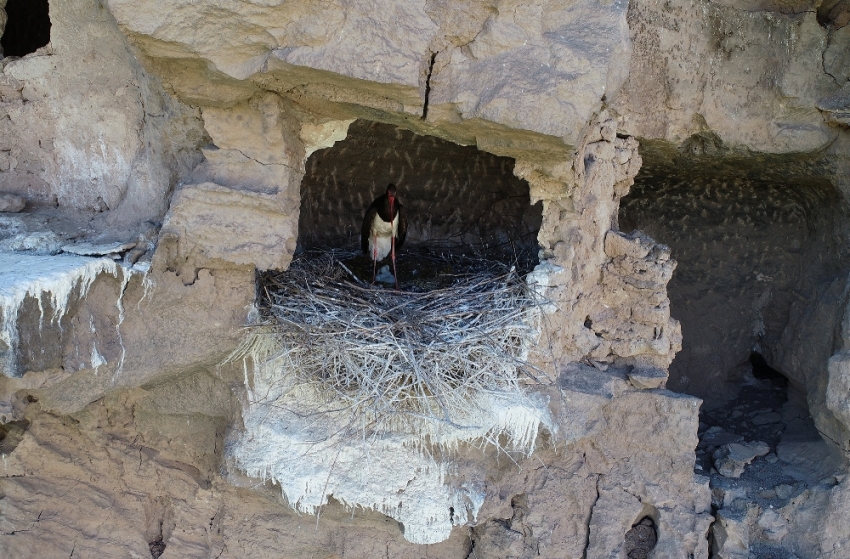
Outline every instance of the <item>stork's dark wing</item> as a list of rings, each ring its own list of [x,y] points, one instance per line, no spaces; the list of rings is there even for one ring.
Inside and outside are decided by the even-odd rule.
[[[374,220],[377,215],[377,204],[373,203],[367,211],[364,217],[361,229],[361,249],[365,254],[369,255],[369,248],[368,244],[371,231],[371,227]]]
[[[395,249],[400,250],[405,241],[408,229],[408,223],[405,209],[399,201],[398,206],[398,211],[397,216],[398,222]]]

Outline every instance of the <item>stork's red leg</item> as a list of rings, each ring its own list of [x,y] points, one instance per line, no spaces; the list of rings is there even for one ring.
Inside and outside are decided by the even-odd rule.
[[[394,234],[391,238],[391,257],[393,268],[393,272],[395,281],[395,285],[397,290],[399,289],[398,276],[396,271],[395,256],[395,237]]]

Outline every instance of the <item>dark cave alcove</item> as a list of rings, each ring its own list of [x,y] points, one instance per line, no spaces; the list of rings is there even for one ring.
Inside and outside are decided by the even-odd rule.
[[[769,364],[793,380],[805,378],[815,372],[783,370],[798,362],[802,344],[820,344],[820,357],[809,359],[809,365],[824,366],[833,349],[833,325],[823,324],[823,329],[809,341],[801,340],[796,329],[845,270],[846,236],[843,226],[847,204],[831,181],[810,162],[768,157],[733,160],[658,157],[649,145],[644,165],[629,196],[622,200],[619,217],[621,230],[640,229],[671,248],[678,266],[668,286],[672,316],[682,322],[683,346],[670,367],[669,389],[704,398],[705,407],[719,406],[733,399],[752,371],[750,352],[759,351]]]
[[[306,164],[306,173],[301,186],[301,207],[298,244],[299,249],[358,247],[362,216],[374,198],[383,194],[389,182],[397,185],[399,197],[407,212],[409,224],[406,247],[424,247],[452,253],[470,253],[508,263],[517,263],[519,269],[527,271],[536,265],[538,249],[537,236],[542,220],[542,204],[530,205],[529,184],[513,175],[514,160],[481,151],[473,146],[462,146],[431,136],[424,136],[390,125],[361,120],[351,124],[346,139],[311,155]]]
[[[49,43],[51,25],[48,0],[8,0],[5,9],[8,20],[0,42],[5,56],[16,56],[21,57],[34,52]]]

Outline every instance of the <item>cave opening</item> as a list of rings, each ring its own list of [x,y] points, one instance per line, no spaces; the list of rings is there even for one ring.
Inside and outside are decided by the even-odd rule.
[[[467,440],[495,439],[505,452],[526,452],[527,439],[513,434],[535,432],[548,404],[531,404],[524,385],[539,372],[528,356],[537,340],[541,298],[523,274],[538,264],[538,234],[542,221],[542,203],[532,205],[528,183],[513,176],[514,160],[385,124],[360,120],[350,124],[346,139],[309,155],[301,185],[301,206],[295,255],[286,270],[269,270],[259,274],[256,305],[258,324],[240,351],[254,367],[256,397],[245,415],[248,428],[271,423],[284,426],[271,435],[274,446],[297,449],[304,432],[321,444],[311,443],[299,463],[311,477],[344,448],[350,458],[361,444],[367,457],[373,440],[386,440],[417,453],[425,440],[430,452],[443,452]],[[397,258],[397,275],[385,278],[386,260],[377,274],[369,256],[361,253],[361,232],[367,207],[393,183],[408,219],[407,239]],[[234,451],[243,463],[268,469],[269,452],[248,443]],[[300,475],[274,478],[294,502],[305,485],[293,486],[287,480],[304,478]],[[362,460],[340,460],[341,477],[352,479]],[[520,404],[525,411],[509,421],[509,431],[500,418]],[[413,535],[411,541],[433,543],[424,536]],[[466,513],[455,508],[454,524]],[[399,463],[412,461],[406,454]]]
[[[622,231],[640,230],[669,247],[678,265],[668,286],[672,317],[682,322],[683,346],[671,365],[667,388],[702,398],[695,471],[709,476],[714,509],[734,509],[749,501],[765,508],[780,508],[809,484],[831,475],[844,460],[838,446],[816,427],[813,415],[828,413],[817,392],[827,377],[827,361],[841,345],[841,324],[847,297],[847,203],[826,169],[814,158],[783,156],[714,157],[675,153],[647,141],[643,150],[645,164],[636,179],[631,194],[623,199],[618,218]]]
[[[48,0],[8,0],[5,7],[6,14],[8,19],[0,41],[3,55],[22,57],[32,53],[49,43],[51,25]]]
[[[649,149],[648,162],[637,177],[631,194],[622,200],[619,217],[621,230],[640,229],[671,248],[678,265],[668,286],[672,316],[682,323],[683,346],[671,365],[668,388],[704,399],[704,407],[717,407],[736,397],[743,382],[754,379],[753,353],[768,366],[791,379],[792,389],[804,390],[799,380],[809,374],[794,367],[822,368],[834,349],[834,328],[839,321],[837,305],[832,305],[833,316],[824,316],[823,299],[832,295],[847,271],[846,256],[848,243],[843,225],[847,211],[843,196],[828,178],[781,171],[777,165],[769,174],[770,160],[721,164],[677,162],[673,165],[653,162],[653,153]]]
[[[473,146],[462,146],[436,137],[420,135],[388,124],[359,120],[351,124],[346,139],[329,148],[317,151],[309,157],[301,187],[302,201],[298,232],[298,253],[315,249],[358,249],[364,213],[374,199],[382,194],[390,183],[397,185],[399,197],[405,208],[409,225],[404,249],[399,253],[399,261],[414,259],[416,254],[437,253],[454,257],[474,257],[516,266],[518,273],[528,272],[539,262],[537,236],[542,220],[542,203],[531,205],[528,183],[513,174],[514,160],[481,151]],[[405,268],[399,265],[400,280],[404,279]]]

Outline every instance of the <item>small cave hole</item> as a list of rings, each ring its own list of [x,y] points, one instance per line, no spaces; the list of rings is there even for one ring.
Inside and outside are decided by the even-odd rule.
[[[780,372],[770,366],[763,355],[757,351],[751,351],[748,359],[752,368],[752,373],[754,378],[761,380],[769,379],[781,387],[786,387],[788,382],[787,377]]]
[[[8,0],[5,9],[8,20],[0,41],[3,56],[11,56],[22,57],[32,53],[49,43],[51,25],[48,0]]]
[[[144,535],[148,542],[150,552],[153,559],[158,559],[164,552],[176,525],[174,519],[173,509],[171,505],[170,500],[166,497],[157,497],[149,499],[145,506],[145,513],[146,527]]]
[[[151,555],[153,559],[158,559],[165,552],[166,546],[161,535],[158,538],[151,542],[149,542],[149,547]]]
[[[8,455],[13,452],[22,439],[26,431],[30,424],[28,420],[20,420],[0,424],[0,455]]]
[[[656,524],[650,516],[644,516],[641,520],[634,525],[625,535],[625,550],[627,559],[647,559],[650,553],[655,547],[657,543],[657,533]]]

